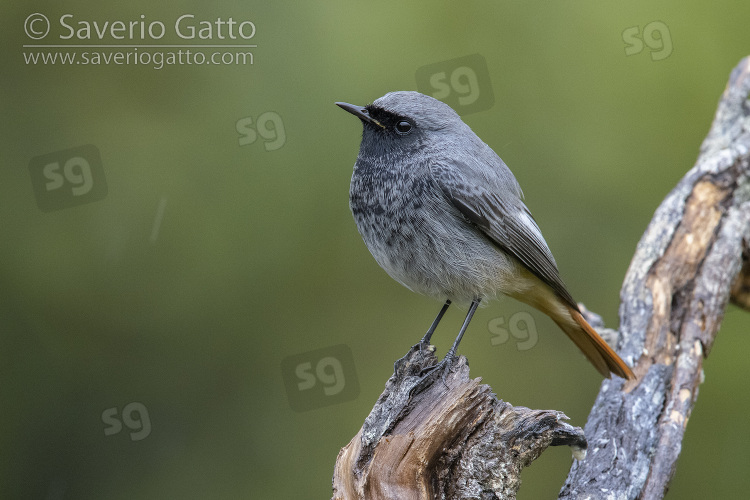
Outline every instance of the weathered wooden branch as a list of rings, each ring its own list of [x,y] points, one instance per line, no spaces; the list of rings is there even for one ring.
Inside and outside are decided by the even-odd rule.
[[[663,498],[675,470],[685,429],[703,379],[702,362],[709,353],[729,300],[749,310],[750,267],[748,263],[750,234],[750,58],[745,58],[733,71],[721,100],[711,129],[701,148],[697,162],[660,205],[636,250],[621,291],[619,353],[633,368],[639,380],[628,383],[621,379],[604,381],[585,428],[590,447],[587,460],[574,462],[559,499],[605,498],[650,500]]]
[[[585,456],[586,443],[582,430],[564,422],[567,418],[563,413],[516,407],[495,398],[489,386],[479,383],[479,379],[470,379],[465,357],[460,356],[444,379],[439,370],[424,380],[419,375],[422,370],[437,363],[437,357],[430,351],[420,351],[419,346],[414,346],[403,358],[396,362],[394,373],[361,430],[339,454],[333,479],[334,499],[455,499],[459,498],[496,499],[513,499],[520,485],[520,473],[549,446],[570,445],[578,458]]]
[[[697,162],[661,204],[638,246],[622,287],[619,332],[601,329],[606,339],[617,339],[619,354],[633,367],[638,379],[629,383],[620,378],[605,380],[583,431],[566,423],[563,413],[515,407],[495,398],[489,387],[471,379],[465,358],[460,357],[446,377],[419,378],[418,373],[437,362],[434,354],[415,347],[396,363],[394,373],[359,433],[339,453],[333,479],[334,499],[514,499],[520,484],[520,471],[551,445],[570,445],[578,458],[587,457],[574,462],[559,499],[662,499],[674,473],[684,432],[703,377],[702,360],[707,357],[729,301],[750,311],[750,58],[745,58],[732,73]],[[594,314],[585,313],[594,327],[604,327]]]

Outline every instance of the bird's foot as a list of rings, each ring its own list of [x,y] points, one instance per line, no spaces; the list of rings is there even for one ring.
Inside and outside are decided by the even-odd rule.
[[[436,362],[437,358],[435,354],[435,346],[425,343],[420,343],[413,345],[405,356],[394,363],[394,373],[403,376],[418,376],[420,377],[426,366]]]
[[[436,349],[434,345],[430,344],[429,341],[426,342],[422,340],[412,348],[417,350],[424,356],[428,356],[435,352]]]
[[[420,378],[414,389],[416,392],[420,392],[436,381],[434,380],[439,376],[444,386],[448,389],[450,388],[445,378],[451,373],[452,364],[459,358],[451,353],[450,352],[445,358],[436,364],[423,369],[419,374]]]

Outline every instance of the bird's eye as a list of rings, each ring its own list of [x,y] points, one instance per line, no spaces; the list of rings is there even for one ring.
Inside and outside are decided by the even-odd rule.
[[[397,123],[395,128],[397,132],[401,135],[405,135],[409,133],[411,131],[412,127],[411,123],[405,120],[403,120]]]

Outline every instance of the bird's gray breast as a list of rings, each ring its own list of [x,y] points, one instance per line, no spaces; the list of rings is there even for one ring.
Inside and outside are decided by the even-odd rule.
[[[446,198],[431,176],[428,162],[412,161],[407,163],[389,162],[387,158],[373,160],[361,157],[356,162],[350,189],[350,207],[358,229],[372,255],[383,269],[394,279],[413,291],[441,299],[449,298],[461,302],[492,296],[497,292],[497,269],[507,266],[505,258]]]
[[[430,178],[428,167],[417,164],[401,168],[387,165],[381,161],[359,158],[356,163],[350,188],[350,207],[360,233],[378,262],[385,267],[393,261],[407,263],[414,259],[414,246],[431,242],[432,237],[430,228],[426,226],[430,211],[434,211],[438,193]]]

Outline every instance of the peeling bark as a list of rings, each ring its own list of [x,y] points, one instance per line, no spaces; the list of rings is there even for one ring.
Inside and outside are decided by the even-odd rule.
[[[683,436],[703,378],[702,361],[709,354],[729,300],[748,309],[748,245],[750,233],[750,59],[746,57],[733,72],[720,102],[715,119],[696,163],[661,204],[638,246],[621,290],[619,353],[633,367],[638,379],[627,383],[621,379],[604,381],[585,428],[591,448],[586,461],[574,463],[559,498],[662,499],[675,472]]]
[[[522,407],[515,407],[496,398],[490,387],[470,378],[466,357],[460,356],[443,379],[439,370],[424,380],[419,375],[422,370],[435,365],[438,359],[432,352],[420,351],[419,346],[414,346],[395,366],[394,374],[359,432],[339,454],[333,479],[334,499],[448,499],[465,498],[488,499],[514,499],[520,484],[520,473],[549,446],[569,445],[577,457],[585,456],[586,442],[581,429],[565,423],[567,417],[559,411],[532,410]]]

